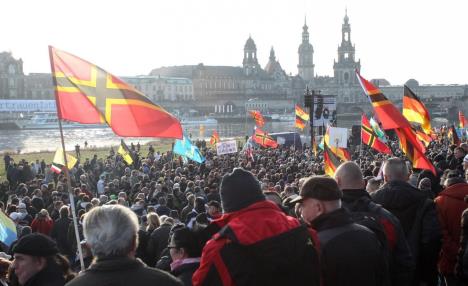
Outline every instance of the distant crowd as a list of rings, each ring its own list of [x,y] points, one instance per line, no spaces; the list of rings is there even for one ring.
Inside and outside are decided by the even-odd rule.
[[[1,244],[0,261],[0,285],[314,285],[434,285],[468,285],[468,143],[450,145],[446,137],[441,137],[427,146],[427,156],[436,168],[436,175],[427,170],[413,169],[399,149],[397,142],[390,142],[394,152],[393,156],[379,154],[367,148],[351,151],[352,161],[341,163],[333,177],[325,176],[323,154],[305,146],[301,150],[283,146],[273,149],[257,149],[248,154],[244,152],[220,156],[203,141],[196,142],[206,159],[202,164],[187,162],[170,152],[157,152],[150,146],[148,154],[142,154],[140,146],[131,145],[133,164],[129,166],[112,148],[106,158],[82,158],[70,171],[70,183],[63,172],[59,174],[52,172],[50,162],[14,160],[7,153],[4,157],[7,180],[0,183],[0,209],[15,223],[18,239],[10,245]],[[72,221],[71,196],[73,198],[77,224]]]

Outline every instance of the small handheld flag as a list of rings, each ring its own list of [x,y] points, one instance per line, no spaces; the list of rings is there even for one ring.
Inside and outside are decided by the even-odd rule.
[[[17,233],[15,224],[6,214],[1,211],[0,212],[0,241],[9,247],[13,242],[17,240]]]
[[[134,160],[133,159],[131,151],[125,143],[124,140],[121,140],[121,143],[117,152],[121,155],[124,160],[128,165],[132,165]]]
[[[63,168],[65,165],[64,159],[63,150],[62,148],[58,148],[55,154],[52,162],[51,169],[54,172],[59,174],[62,172]],[[66,154],[67,161],[68,165],[67,166],[69,170],[73,168],[74,167],[78,160],[73,156],[67,153]]]
[[[214,130],[212,135],[210,139],[210,144],[214,146],[215,145],[218,143],[219,143],[220,139],[219,135],[216,130]]]
[[[199,163],[204,163],[205,159],[198,148],[190,142],[190,140],[184,135],[182,140],[177,139],[175,142],[173,149],[173,152],[182,156],[189,159]]]

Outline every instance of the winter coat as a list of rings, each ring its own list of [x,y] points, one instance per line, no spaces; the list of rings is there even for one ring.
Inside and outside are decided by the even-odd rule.
[[[87,286],[91,285],[110,286],[126,286],[130,285],[147,286],[152,286],[156,285],[161,286],[181,286],[182,284],[175,278],[169,274],[153,268],[147,267],[144,263],[139,260],[126,257],[116,257],[112,258],[100,258],[93,262],[88,269],[87,269],[74,279],[65,285],[70,286]]]
[[[410,285],[412,279],[415,266],[414,258],[413,258],[403,230],[398,219],[391,213],[379,205],[372,202],[369,193],[363,189],[349,189],[343,191],[342,203],[344,208],[351,212],[364,213],[369,213],[376,218],[383,228],[387,241],[388,249],[390,253],[389,262],[391,285],[396,285],[401,286],[406,285]],[[374,209],[371,205],[374,204]]]
[[[63,286],[66,282],[62,272],[58,265],[47,265],[44,269],[37,273],[28,280],[23,286]]]
[[[202,252],[200,267],[194,274],[192,279],[193,285],[267,285],[271,286],[280,285],[319,285],[319,275],[318,256],[314,246],[313,231],[311,232],[296,219],[285,215],[274,203],[267,201],[261,201],[235,212],[225,214],[219,219],[212,222],[208,227],[218,230],[206,244]]]
[[[463,212],[462,216],[461,225],[462,225],[460,241],[460,245],[458,253],[457,262],[455,269],[456,275],[463,282],[468,285],[468,250],[467,252],[468,246],[468,209]]]
[[[67,255],[71,255],[75,253],[72,252],[72,244],[68,239],[68,232],[69,228],[72,223],[72,219],[71,219],[67,217],[63,217],[65,218],[60,218],[56,220],[52,229],[51,236],[57,243],[60,253]]]
[[[193,262],[191,263],[185,263],[172,270],[171,273],[172,274],[176,277],[183,282],[184,286],[192,286],[192,277],[194,273],[199,267],[199,262]]]
[[[313,228],[317,230],[320,243],[320,263],[323,285],[328,286],[356,285],[363,286],[377,286],[388,285],[388,265],[381,246],[375,234],[367,228],[354,223],[349,212],[345,208],[341,208],[329,213],[323,214],[314,219],[311,224]],[[339,231],[345,227],[350,229],[344,231]],[[335,232],[332,236],[329,234]]]
[[[440,273],[446,275],[453,274],[455,269],[456,259],[459,248],[461,228],[460,220],[463,212],[468,206],[468,204],[464,202],[464,197],[468,195],[468,183],[459,183],[450,186],[440,193],[438,197],[435,200],[437,212],[442,229],[443,239],[438,265]]]
[[[413,281],[413,285],[419,285],[418,282],[423,282],[430,286],[437,285],[438,281],[437,272],[437,263],[441,240],[441,231],[434,204],[425,193],[405,182],[401,181],[386,182],[379,190],[371,194],[373,201],[380,204],[398,218],[402,227],[416,263],[416,269]]]
[[[32,232],[36,232],[41,233],[48,236],[50,235],[52,230],[53,226],[54,223],[52,219],[47,217],[48,218],[35,218],[32,222],[31,226]]]
[[[150,236],[148,243],[148,247],[147,248],[151,256],[154,258],[154,262],[158,261],[159,260],[164,249],[167,248],[169,241],[169,235],[172,225],[168,224],[162,224],[162,225],[153,231]]]

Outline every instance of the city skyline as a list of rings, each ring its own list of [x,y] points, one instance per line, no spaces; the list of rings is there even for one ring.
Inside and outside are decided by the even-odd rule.
[[[14,58],[23,58],[25,73],[50,72],[47,45],[52,45],[88,60],[115,74],[123,76],[129,75],[148,74],[152,69],[164,66],[202,64],[220,66],[241,66],[245,41],[251,35],[257,46],[259,63],[263,68],[268,60],[270,48],[274,47],[277,58],[287,73],[297,74],[298,55],[297,50],[301,40],[302,27],[306,16],[314,52],[315,72],[320,76],[333,76],[333,60],[337,60],[337,48],[341,41],[341,25],[347,8],[351,30],[351,41],[356,47],[356,59],[361,59],[362,73],[368,78],[384,78],[394,85],[402,84],[411,77],[423,84],[467,84],[468,80],[463,72],[468,63],[464,50],[467,41],[463,38],[465,25],[463,18],[468,4],[461,1],[445,1],[443,5],[436,1],[377,1],[368,1],[336,0],[318,4],[308,1],[246,1],[219,0],[195,1],[181,0],[151,3],[156,1],[81,1],[79,7],[53,0],[39,2],[15,1],[3,5],[5,11],[22,9],[25,14],[18,18],[18,13],[7,13],[0,21],[4,29],[4,40],[0,42],[0,51],[12,51]],[[24,17],[28,19],[23,24],[17,22]]]

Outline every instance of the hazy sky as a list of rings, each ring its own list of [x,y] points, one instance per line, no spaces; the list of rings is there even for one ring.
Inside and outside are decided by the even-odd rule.
[[[310,39],[315,51],[314,55],[315,71],[320,75],[333,75],[333,60],[337,57],[337,48],[341,40],[341,26],[347,6],[352,31],[351,38],[356,47],[356,58],[361,59],[362,73],[365,78],[385,78],[393,84],[401,84],[410,78],[415,78],[422,84],[435,84],[468,83],[466,71],[468,64],[467,46],[468,40],[468,0],[324,0],[320,1],[290,0],[121,0],[42,1],[6,0],[0,2],[2,6],[0,51],[12,51],[15,58],[23,58],[25,73],[38,72],[50,72],[47,45],[52,45],[88,60],[117,75],[148,74],[152,68],[163,66],[205,63],[205,65],[242,65],[243,47],[250,33],[257,46],[259,62],[263,68],[267,63],[271,45],[275,49],[277,58],[287,73],[297,74],[298,50],[305,15],[309,27]]]

